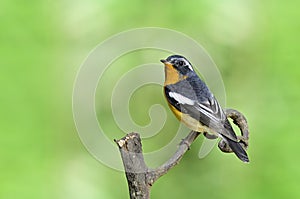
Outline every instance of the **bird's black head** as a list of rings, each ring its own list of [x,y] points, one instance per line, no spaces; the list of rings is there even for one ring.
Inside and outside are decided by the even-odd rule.
[[[165,60],[161,60],[161,62],[165,64],[165,65],[170,64],[180,73],[183,75],[185,75],[190,72],[193,72],[193,69],[191,63],[184,57],[180,55],[171,55]]]

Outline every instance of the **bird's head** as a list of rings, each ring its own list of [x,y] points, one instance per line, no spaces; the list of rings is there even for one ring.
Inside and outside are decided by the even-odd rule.
[[[192,66],[190,62],[184,57],[180,55],[172,55],[167,58],[168,59],[162,60],[160,60],[167,68],[174,69],[178,71],[181,75],[186,75],[190,72],[192,72],[194,71]]]

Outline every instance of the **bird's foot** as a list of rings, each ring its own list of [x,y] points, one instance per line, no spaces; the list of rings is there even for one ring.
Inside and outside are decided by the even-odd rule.
[[[218,136],[211,134],[210,134],[206,132],[204,132],[203,135],[208,139],[214,139],[218,138]]]

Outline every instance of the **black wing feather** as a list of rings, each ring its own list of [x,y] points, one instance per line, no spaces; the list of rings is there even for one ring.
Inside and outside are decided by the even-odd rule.
[[[204,125],[210,128],[216,132],[234,141],[237,141],[237,138],[229,122],[226,117],[224,112],[215,98],[203,81],[199,77],[195,75],[190,77],[175,84],[167,85],[165,88],[165,94],[170,104],[172,104],[175,108],[184,113],[189,115],[200,122]],[[177,101],[169,95],[170,92],[174,92],[186,97],[189,99],[194,101],[193,105],[181,103]]]

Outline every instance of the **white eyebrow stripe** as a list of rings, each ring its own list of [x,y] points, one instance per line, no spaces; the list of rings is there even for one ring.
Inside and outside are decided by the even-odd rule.
[[[187,65],[190,70],[193,71],[193,70],[192,66],[188,63]]]
[[[193,69],[189,62],[185,59],[183,58],[179,59],[182,61],[184,61],[184,62],[188,68],[192,71],[193,71]]]
[[[169,96],[175,99],[178,103],[183,104],[194,105],[195,101],[194,103],[194,100],[192,100],[182,95],[175,92],[171,92],[170,91]]]

